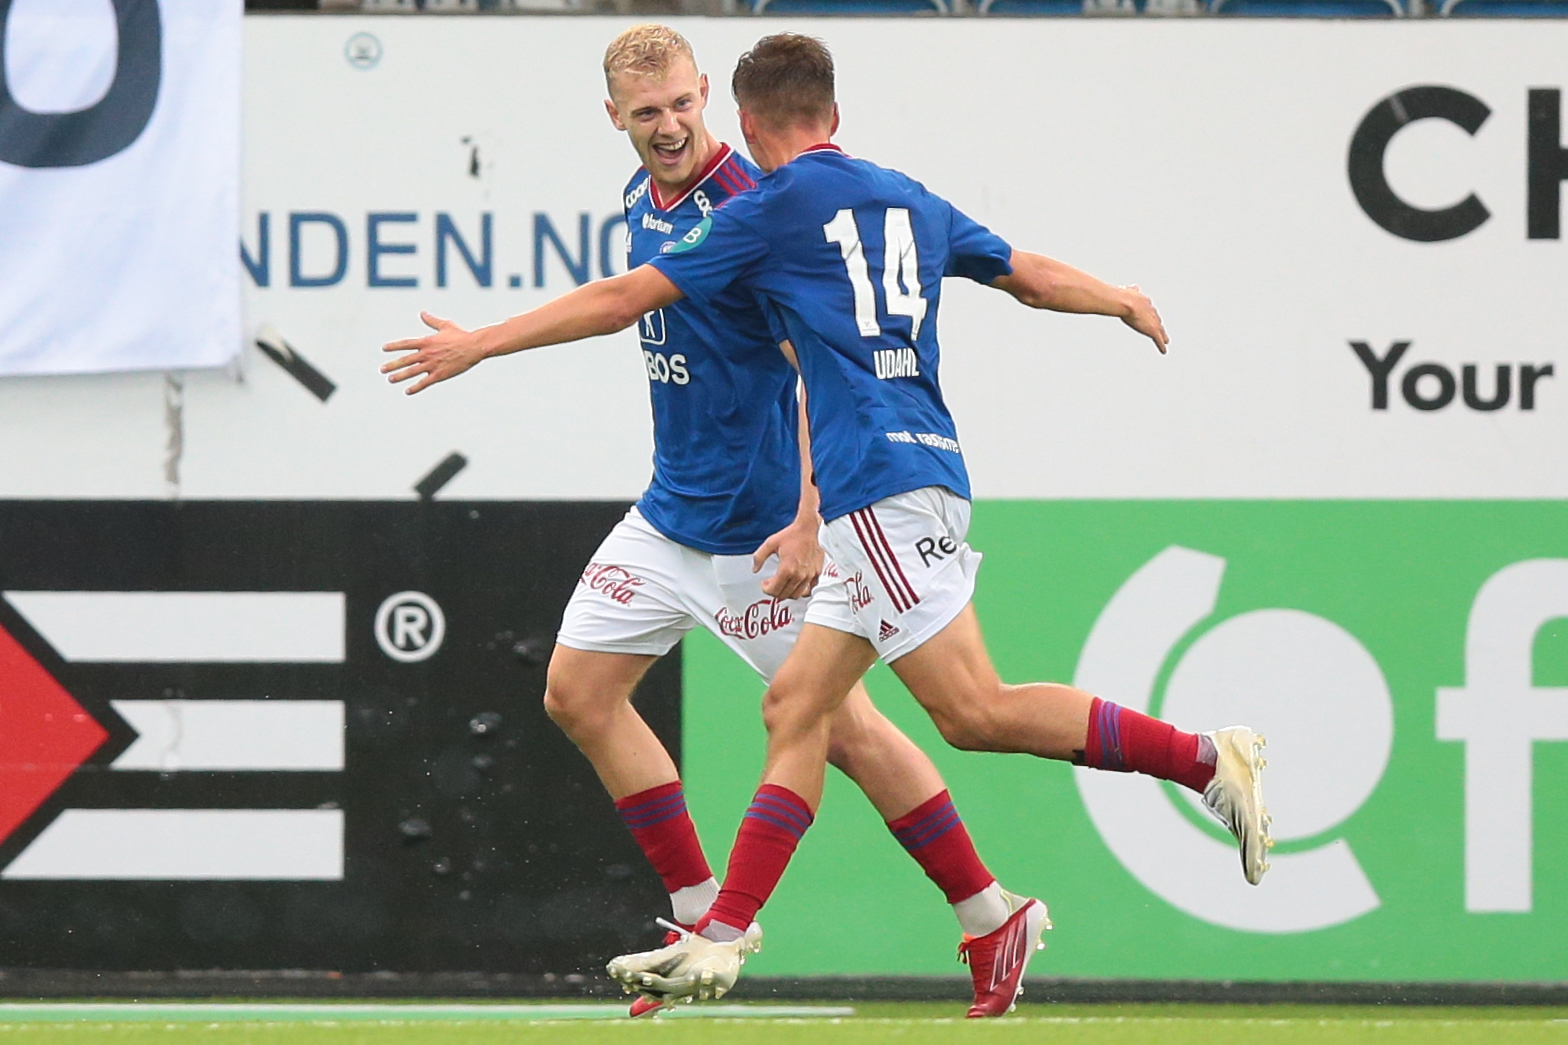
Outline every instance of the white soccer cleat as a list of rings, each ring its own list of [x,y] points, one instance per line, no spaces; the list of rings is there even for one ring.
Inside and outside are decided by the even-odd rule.
[[[629,990],[639,992],[665,1004],[681,999],[719,999],[732,988],[747,957],[761,948],[762,929],[753,922],[743,936],[733,941],[718,942],[678,929],[680,937],[675,943],[650,951],[624,955],[612,960],[606,967],[608,974]]]
[[[658,1013],[674,1007],[677,1000],[654,995],[636,992],[631,986],[623,984],[623,989],[626,993],[635,995],[628,1012],[629,1017],[635,1019]],[[689,931],[685,927],[676,925],[668,930],[663,941],[665,947],[677,942],[682,938],[682,934]],[[661,918],[657,921],[662,925],[672,925]]]
[[[1229,829],[1238,841],[1244,875],[1250,884],[1257,885],[1269,869],[1267,855],[1274,843],[1269,834],[1271,819],[1263,802],[1260,773],[1266,764],[1261,755],[1266,740],[1245,726],[1234,726],[1205,734],[1214,744],[1217,756],[1214,776],[1205,789],[1202,800],[1206,808]]]

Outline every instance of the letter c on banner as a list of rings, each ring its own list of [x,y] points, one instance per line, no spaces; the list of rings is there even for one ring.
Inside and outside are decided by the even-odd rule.
[[[1384,167],[1386,150],[1395,136],[1407,124],[1421,119],[1436,118],[1448,121],[1473,136],[1490,115],[1490,108],[1477,97],[1452,87],[1430,85],[1410,87],[1384,98],[1365,115],[1351,139],[1348,158],[1348,175],[1352,191],[1364,212],[1380,227],[1401,238],[1421,242],[1436,242],[1459,238],[1478,228],[1491,214],[1474,192],[1450,207],[1432,210],[1415,207],[1400,198],[1389,184]]]
[[[161,21],[158,0],[113,0],[118,32],[117,66],[114,78],[105,96],[89,108],[66,113],[38,113],[22,108],[10,93],[3,52],[0,45],[0,161],[29,168],[77,167],[96,163],[123,151],[140,136],[154,112],[161,81]],[[13,0],[0,0],[0,44],[2,46]]]
[[[1321,751],[1342,733],[1362,726],[1361,771],[1355,780],[1324,780],[1308,766],[1286,764],[1264,774],[1278,813],[1288,836],[1318,843],[1309,849],[1272,855],[1272,870],[1259,888],[1245,883],[1233,841],[1220,841],[1188,819],[1156,778],[1075,767],[1075,777],[1090,819],[1113,854],[1145,887],[1185,913],[1216,925],[1256,933],[1302,933],[1348,922],[1378,907],[1381,902],[1344,838],[1321,841],[1323,833],[1356,810],[1376,785],[1387,762],[1393,729],[1392,709],[1381,670],[1357,640],[1325,619],[1295,610],[1261,610],[1233,617],[1202,635],[1184,653],[1165,687],[1165,707],[1185,718],[1207,701],[1206,714],[1235,715],[1235,692],[1252,693],[1260,683],[1274,689],[1270,717],[1287,728],[1276,740],[1293,744],[1303,760],[1322,765]],[[1125,582],[1103,609],[1083,647],[1073,684],[1136,711],[1149,712],[1166,661],[1190,631],[1214,612],[1225,566],[1224,559],[1172,545],[1149,561]],[[1332,711],[1349,714],[1355,724],[1336,734],[1311,724],[1325,708],[1288,690],[1306,685],[1314,693],[1340,687],[1347,694]]]

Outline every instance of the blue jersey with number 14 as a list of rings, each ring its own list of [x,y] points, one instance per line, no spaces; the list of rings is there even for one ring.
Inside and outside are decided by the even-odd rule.
[[[651,262],[693,302],[705,307],[743,287],[763,297],[777,335],[789,337],[797,353],[806,387],[815,477],[821,491],[821,515],[830,521],[887,497],[927,486],[942,486],[967,499],[971,492],[957,436],[938,383],[937,315],[943,276],[961,275],[985,283],[1011,272],[1009,245],[910,178],[822,145],[807,151],[763,179],[757,190],[739,197],[714,215],[706,233],[681,252],[656,256]]]
[[[795,373],[782,354],[752,293],[735,287],[701,302],[688,299],[644,315],[638,327],[650,385],[655,435],[654,475],[638,504],[639,511],[659,532],[682,545],[713,554],[750,554],[770,535],[788,525],[796,514],[801,489]],[[680,197],[664,201],[646,169],[639,170],[628,185],[625,197],[631,266],[686,250],[707,232],[711,215],[754,186],[760,171],[725,145]]]

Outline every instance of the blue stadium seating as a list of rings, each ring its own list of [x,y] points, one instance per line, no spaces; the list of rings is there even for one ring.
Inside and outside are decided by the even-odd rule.
[[[1083,14],[1083,0],[980,0],[977,11],[983,15],[1076,16]]]
[[[1375,18],[1402,17],[1407,12],[1398,0],[1212,0],[1210,8],[1212,13],[1224,16],[1330,18]]]
[[[857,15],[912,14],[948,14],[947,0],[753,0],[752,12],[756,14]]]
[[[1568,17],[1568,3],[1563,0],[1444,0],[1434,13],[1447,17],[1505,17],[1510,18],[1533,17]]]
[[[1172,10],[1174,3],[1158,4],[1150,0],[1000,0],[977,0],[978,13],[985,15],[1043,15],[1047,16],[1144,14],[1149,7],[1160,6],[1166,8],[1154,13],[1162,15],[1212,14],[1230,17],[1366,18],[1401,17],[1405,15],[1404,0],[1200,0],[1185,10]],[[1545,4],[1568,7],[1568,0],[1450,0],[1455,3],[1520,4]]]

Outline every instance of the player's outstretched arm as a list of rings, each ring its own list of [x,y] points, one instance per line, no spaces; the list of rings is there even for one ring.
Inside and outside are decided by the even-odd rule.
[[[1135,286],[1113,286],[1061,262],[1041,255],[1015,250],[1011,256],[1012,273],[994,280],[990,285],[1010,294],[1022,303],[1031,307],[1061,312],[1114,316],[1153,341],[1162,354],[1167,350],[1168,338],[1158,313],[1149,299]]]
[[[407,392],[412,395],[433,384],[465,373],[484,358],[616,332],[632,325],[645,313],[671,304],[683,297],[673,283],[651,266],[644,265],[620,276],[587,284],[536,309],[496,324],[470,331],[428,313],[421,313],[421,318],[435,333],[418,338],[395,341],[382,346],[385,353],[406,353],[381,367],[393,384],[420,378]]]

